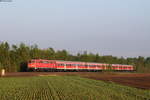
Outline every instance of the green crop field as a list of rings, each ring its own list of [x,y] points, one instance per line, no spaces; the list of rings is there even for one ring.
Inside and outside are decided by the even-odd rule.
[[[129,87],[115,84],[116,83],[107,83],[90,79],[82,78],[78,76],[40,76],[36,77],[28,77],[0,78],[0,100],[150,100],[150,90],[143,90]]]

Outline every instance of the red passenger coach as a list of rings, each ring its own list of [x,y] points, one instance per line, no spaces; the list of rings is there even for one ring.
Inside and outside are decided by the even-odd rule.
[[[99,63],[83,62],[68,61],[54,60],[49,60],[37,59],[33,59],[34,60],[30,60],[28,63],[28,69],[30,70],[41,71],[39,70],[50,71],[59,71],[57,70],[62,71],[84,71],[82,70],[87,71],[98,71],[107,70],[122,71],[133,71],[135,70],[134,66],[130,65],[114,64],[109,64]]]

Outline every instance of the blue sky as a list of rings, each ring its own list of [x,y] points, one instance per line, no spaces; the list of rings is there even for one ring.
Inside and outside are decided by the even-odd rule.
[[[101,55],[108,55],[129,57],[144,56],[150,56],[150,45],[149,47],[150,39],[150,0],[73,0],[26,0],[13,0],[13,2],[0,2],[0,41],[7,41],[12,44],[18,44],[23,42],[29,45],[38,44],[40,48],[45,48],[52,47],[58,50],[61,49],[66,49],[72,53],[81,52],[85,50],[89,52],[98,53]]]

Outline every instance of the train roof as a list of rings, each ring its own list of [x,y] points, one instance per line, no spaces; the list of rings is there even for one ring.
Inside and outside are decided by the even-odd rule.
[[[75,61],[71,61],[57,60],[53,60],[39,59],[30,59],[33,60],[40,60],[47,61],[51,61],[59,63],[74,63],[87,64],[96,64],[94,65],[99,64],[109,65],[109,64],[103,63],[89,62]],[[133,66],[133,65],[119,64],[110,64],[112,65],[117,65],[120,66],[118,65],[129,66]]]

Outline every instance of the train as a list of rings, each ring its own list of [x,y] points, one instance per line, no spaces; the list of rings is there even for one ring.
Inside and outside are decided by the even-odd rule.
[[[85,62],[69,61],[57,60],[53,60],[37,59],[30,59],[32,60],[28,61],[27,67],[29,71],[104,71],[108,70],[115,71],[135,71],[135,66],[131,65],[115,64],[98,63],[90,62]]]

